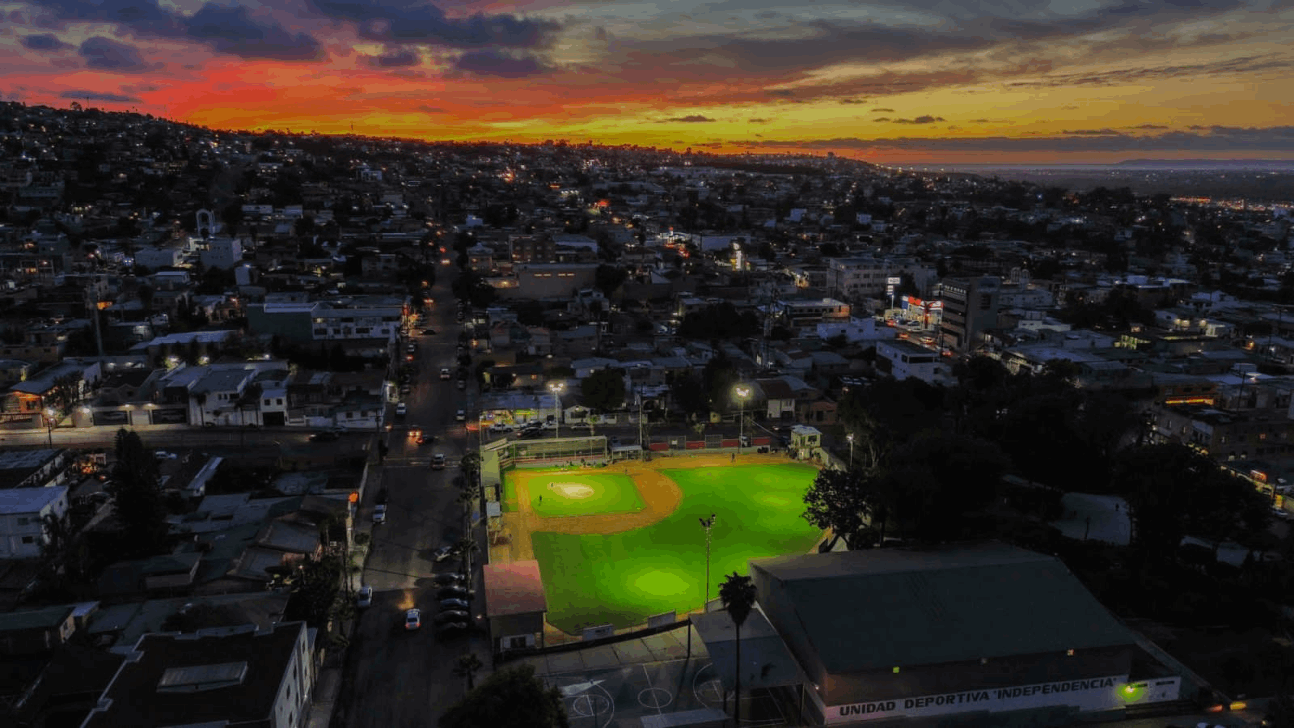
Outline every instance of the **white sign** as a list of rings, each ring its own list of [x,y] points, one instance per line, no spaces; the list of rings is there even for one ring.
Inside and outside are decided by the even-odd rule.
[[[901,277],[887,277],[887,285],[895,286],[900,285],[902,281]]]
[[[1110,710],[1125,707],[1125,702],[1119,693],[1128,681],[1126,675],[1082,679],[1013,687],[971,690],[955,693],[893,699],[826,707],[826,723],[830,725],[898,717],[926,717],[965,712],[1001,712],[1057,705],[1075,706],[1084,711]]]

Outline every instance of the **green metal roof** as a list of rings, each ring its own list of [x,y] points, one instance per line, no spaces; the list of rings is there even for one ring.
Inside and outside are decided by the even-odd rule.
[[[1132,644],[1132,634],[1102,606],[1058,559],[1000,543],[916,551],[893,549],[787,557],[753,561],[751,566],[772,576],[795,609],[799,627],[830,672],[843,673],[887,668]]]
[[[52,628],[62,623],[72,611],[74,607],[67,605],[60,605],[34,610],[0,614],[0,632],[19,631]]]

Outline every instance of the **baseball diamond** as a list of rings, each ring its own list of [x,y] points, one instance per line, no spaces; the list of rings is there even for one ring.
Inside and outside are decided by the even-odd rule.
[[[604,624],[626,627],[645,622],[650,615],[673,611],[681,614],[701,608],[705,597],[706,539],[697,519],[716,515],[711,535],[710,598],[717,598],[719,582],[730,572],[747,573],[748,559],[809,552],[823,533],[803,519],[803,498],[818,469],[775,455],[745,455],[734,465],[727,454],[616,463],[599,468],[509,469],[503,475],[503,512],[500,536],[492,550],[492,560],[538,560],[548,602],[548,623],[564,632],[577,635],[583,627]]]

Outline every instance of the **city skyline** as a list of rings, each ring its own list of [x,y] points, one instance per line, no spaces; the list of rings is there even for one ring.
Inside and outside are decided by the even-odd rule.
[[[133,110],[215,128],[359,134],[444,140],[540,142],[551,139],[721,152],[826,152],[885,164],[1106,163],[1135,158],[1294,159],[1294,94],[1287,79],[1294,64],[1294,1],[1206,0],[989,3],[873,0],[804,6],[763,0],[650,4],[539,0],[510,4],[469,2],[447,7],[399,0],[302,0],[259,7],[184,0],[28,0],[0,3],[3,99],[65,107],[74,102],[110,110]]]

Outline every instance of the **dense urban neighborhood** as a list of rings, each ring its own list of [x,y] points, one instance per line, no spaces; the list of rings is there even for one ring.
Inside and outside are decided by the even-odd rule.
[[[818,725],[883,720],[909,725],[1294,725],[1294,191],[1275,173],[1250,199],[1211,197],[1198,177],[1181,197],[1161,169],[1156,193],[1096,185],[1075,190],[994,176],[888,168],[833,156],[723,155],[558,142],[536,145],[437,143],[368,137],[217,131],[140,114],[0,104],[0,726],[547,726]],[[674,536],[628,537],[678,520],[688,550],[656,557]],[[636,592],[610,593],[611,572],[637,570]]]

